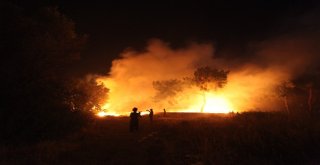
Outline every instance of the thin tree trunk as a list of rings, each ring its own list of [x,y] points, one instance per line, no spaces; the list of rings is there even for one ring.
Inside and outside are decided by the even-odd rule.
[[[200,111],[203,112],[204,112],[204,110],[206,103],[206,95],[204,91],[202,95],[203,95],[203,104]]]

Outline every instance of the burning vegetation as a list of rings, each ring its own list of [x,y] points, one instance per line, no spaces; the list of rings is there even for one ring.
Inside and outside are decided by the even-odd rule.
[[[210,44],[201,44],[193,43],[183,48],[171,49],[169,44],[159,40],[151,40],[145,50],[140,52],[132,50],[126,51],[121,54],[120,58],[113,61],[108,76],[97,76],[96,82],[108,89],[108,97],[103,104],[99,104],[100,109],[96,113],[103,113],[106,115],[128,115],[132,107],[138,107],[142,109],[154,108],[156,113],[161,111],[165,108],[169,112],[191,112],[222,113],[252,111],[280,111],[284,110],[289,113],[294,110],[288,107],[302,108],[305,105],[302,97],[297,103],[292,100],[297,99],[298,91],[308,93],[307,105],[310,112],[316,98],[312,94],[314,89],[310,85],[307,87],[302,87],[299,79],[305,79],[305,74],[300,70],[309,65],[312,54],[306,54],[306,58],[300,59],[300,53],[305,53],[308,48],[301,49],[292,47],[300,41],[285,40],[282,44],[284,47],[274,47],[274,45],[263,45],[256,53],[257,56],[245,62],[238,62],[237,59],[224,59],[215,57],[215,48]],[[276,57],[279,53],[283,53],[280,57]],[[303,81],[311,81],[313,80],[309,79]],[[292,84],[288,86],[283,84]],[[291,55],[291,59],[287,57]]]

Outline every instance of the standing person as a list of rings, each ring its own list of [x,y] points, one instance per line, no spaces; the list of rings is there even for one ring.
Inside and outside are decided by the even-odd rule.
[[[163,109],[163,115],[165,118],[166,114],[166,109]]]
[[[137,112],[138,108],[134,107],[132,110],[132,112],[130,114],[130,132],[137,131],[138,131],[139,127],[139,118],[141,117],[140,112]]]
[[[149,117],[151,124],[153,122],[153,118],[154,112],[153,114],[153,109],[147,110],[149,113]]]

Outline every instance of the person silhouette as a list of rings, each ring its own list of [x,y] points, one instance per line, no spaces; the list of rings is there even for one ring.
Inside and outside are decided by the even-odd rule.
[[[134,107],[132,110],[132,112],[130,114],[130,132],[138,131],[139,127],[139,119],[141,116],[140,112],[136,112],[138,111],[138,108]]]
[[[163,115],[165,118],[166,114],[166,109],[163,109]]]
[[[151,124],[153,122],[153,118],[154,112],[153,114],[153,109],[147,110],[149,113],[149,117]]]

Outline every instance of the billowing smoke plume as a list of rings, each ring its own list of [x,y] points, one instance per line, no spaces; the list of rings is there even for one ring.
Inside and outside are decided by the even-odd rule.
[[[107,112],[115,112],[121,114],[126,114],[131,111],[132,107],[137,107],[142,111],[152,108],[159,113],[164,107],[169,111],[188,111],[199,112],[203,103],[201,92],[196,86],[188,85],[183,83],[186,77],[192,77],[197,68],[206,66],[230,71],[226,85],[220,89],[212,92],[207,97],[218,97],[215,102],[208,104],[214,109],[215,104],[220,104],[219,99],[223,98],[222,102],[227,102],[227,107],[233,111],[264,110],[278,110],[283,108],[275,88],[282,82],[290,81],[296,77],[296,75],[303,74],[305,68],[309,65],[314,53],[311,51],[313,45],[306,41],[301,39],[287,39],[279,39],[255,45],[255,56],[244,62],[238,63],[231,59],[225,60],[221,58],[215,58],[215,50],[212,44],[202,44],[194,43],[184,48],[172,49],[170,45],[160,40],[153,40],[148,43],[145,51],[139,52],[132,50],[128,50],[122,53],[119,59],[114,60],[108,76],[101,77],[97,80],[103,83],[109,90],[109,99],[103,107]],[[168,91],[166,89],[156,90],[155,85],[158,81],[167,83]],[[165,84],[162,88],[166,88]]]
[[[149,44],[144,52],[127,51],[122,54],[120,59],[114,60],[112,63],[112,67],[108,77],[100,77],[99,81],[102,81],[110,90],[108,103],[105,107],[109,110],[119,112],[128,112],[135,106],[143,110],[149,108],[153,108],[156,110],[162,108],[171,108],[165,105],[160,106],[155,99],[156,91],[153,86],[153,82],[174,79],[178,79],[192,75],[195,69],[198,67],[206,65],[213,65],[212,57],[214,50],[210,44],[193,44],[189,47],[175,50],[171,49],[167,44],[159,40],[152,40]]]

